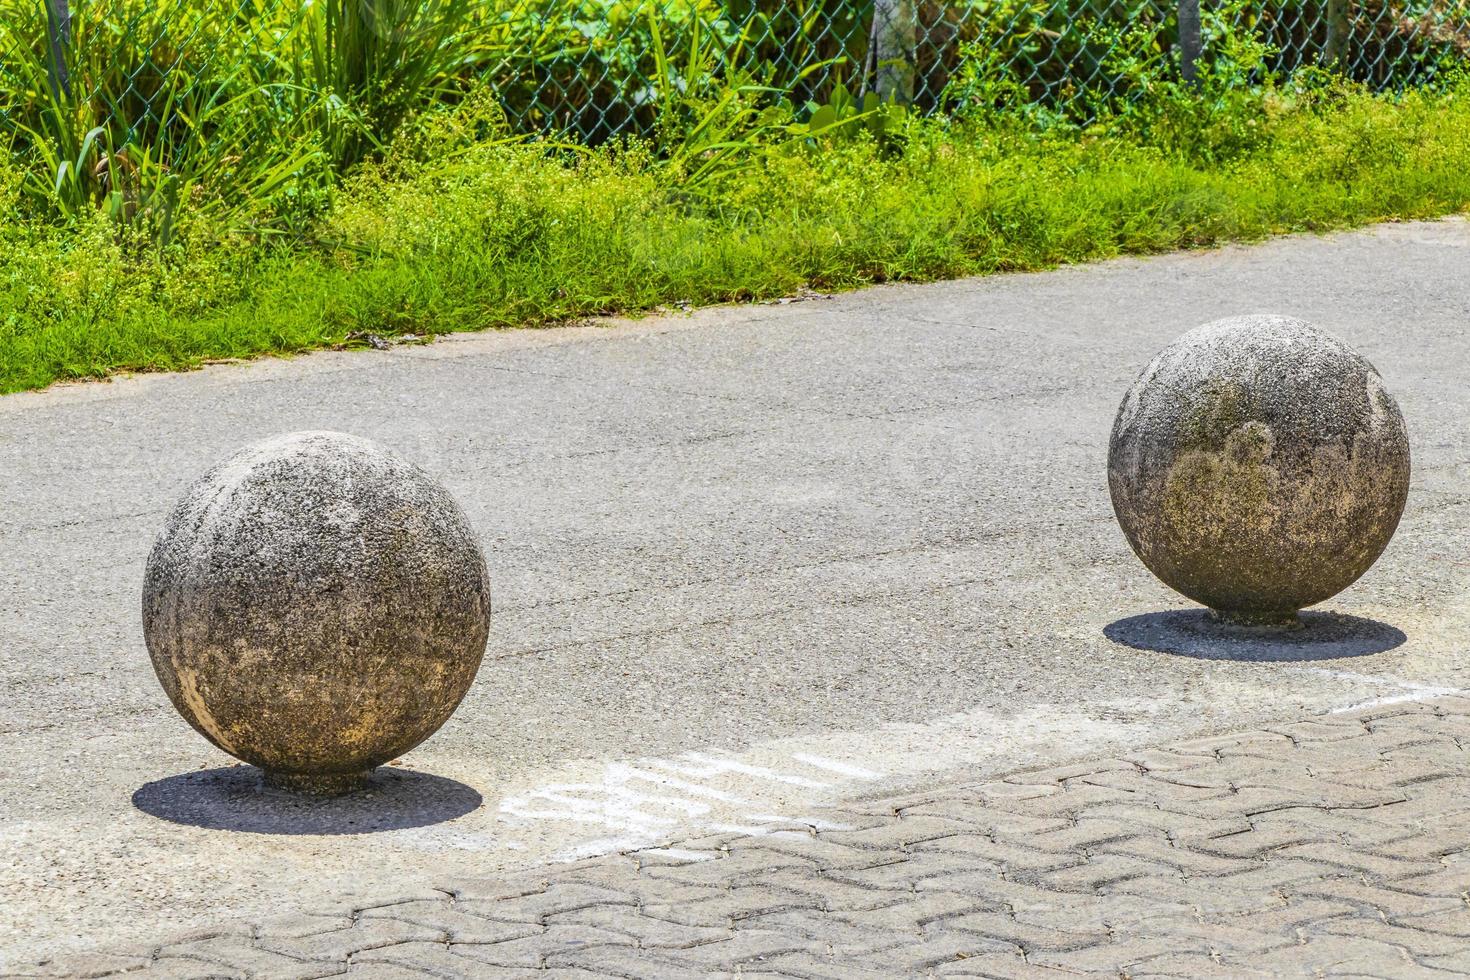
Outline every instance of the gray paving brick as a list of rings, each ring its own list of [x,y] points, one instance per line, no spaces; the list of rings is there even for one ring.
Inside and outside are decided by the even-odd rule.
[[[1133,801],[1123,804],[1105,804],[1088,810],[1088,819],[1106,819],[1137,828],[1139,832],[1146,835],[1151,830],[1157,835],[1175,839],[1188,836],[1217,836],[1249,829],[1251,825],[1245,816],[1214,817],[1206,818],[1186,811],[1191,807],[1189,802],[1181,803],[1173,794],[1160,794],[1155,800]],[[1222,797],[1203,798],[1200,802],[1218,802]]]
[[[1272,887],[1259,887],[1246,883],[1234,887],[1223,885],[1220,878],[1208,879],[1208,887],[1202,887],[1199,882],[1187,880],[1181,876],[1170,878],[1159,877],[1134,879],[1109,886],[1105,896],[1121,895],[1193,907],[1200,916],[1209,917],[1263,911],[1284,904],[1284,896]]]
[[[937,852],[971,857],[986,867],[996,867],[1003,871],[1043,871],[1069,867],[1086,861],[1083,854],[1065,850],[1044,850],[1032,848],[1010,841],[998,841],[993,838],[976,834],[950,837],[914,845],[910,851],[920,854]]]
[[[613,889],[578,883],[556,883],[539,892],[508,900],[469,899],[458,902],[458,908],[469,914],[486,918],[529,923],[540,923],[546,916],[566,911],[595,906],[620,904],[631,905],[637,904],[636,900],[624,893]]]
[[[914,815],[862,830],[824,832],[819,835],[823,840],[845,846],[887,850],[897,849],[915,844],[958,834],[974,833],[974,825],[961,821],[930,816]]]
[[[1470,939],[1470,909],[1460,903],[1455,906],[1438,912],[1401,916],[1393,920],[1393,924],[1409,928],[1463,938]]]
[[[731,845],[732,857],[738,855],[755,863],[763,862],[768,867],[835,869],[851,870],[870,868],[903,860],[903,855],[896,851],[888,851],[841,845],[830,839],[819,838],[813,834],[799,834],[786,832],[749,838]],[[746,851],[755,852],[747,856]]]
[[[727,938],[729,929],[685,925],[643,914],[640,909],[619,905],[587,908],[553,915],[547,918],[548,925],[580,925],[611,931],[628,937],[645,949],[679,949]]]
[[[453,953],[487,965],[504,967],[539,968],[545,965],[546,958],[567,950],[599,946],[637,946],[630,937],[608,930],[575,924],[547,926],[544,931],[532,936],[490,944],[459,944],[454,947]]]
[[[819,869],[819,864],[815,861],[778,848],[758,848],[749,846],[730,852],[725,856],[712,860],[673,866],[651,868],[643,873],[650,878],[695,885],[711,884],[723,887],[759,876],[777,868],[793,868],[811,872]]]
[[[322,933],[331,932],[350,927],[352,923],[351,915],[344,914],[285,914],[264,919],[254,924],[252,931],[254,935],[260,938],[277,939],[295,939]]]
[[[466,876],[440,881],[440,889],[460,900],[498,901],[506,899],[517,898],[543,891],[551,883],[542,877],[521,877],[509,879]]]
[[[340,973],[343,965],[339,962],[306,961],[262,948],[247,938],[238,936],[222,936],[213,938],[169,945],[160,950],[160,958],[183,957],[219,967],[229,968],[247,976],[268,976],[282,980],[308,980]]]
[[[1244,913],[1218,918],[1232,926],[1262,933],[1295,936],[1300,929],[1327,922],[1334,919],[1356,917],[1362,914],[1362,909],[1352,903],[1321,898],[1292,897],[1282,904],[1261,911]]]
[[[362,913],[359,920],[391,919],[443,932],[449,942],[466,943],[491,943],[533,935],[541,931],[541,925],[529,922],[509,922],[469,913],[446,902],[426,902],[418,901],[378,907]]]
[[[805,951],[772,956],[761,960],[761,968],[770,970],[782,977],[794,977],[806,980],[892,980],[891,973],[866,967],[861,962],[839,956],[818,954]]]
[[[1186,847],[1194,851],[1226,858],[1255,859],[1295,844],[1335,842],[1337,837],[1329,831],[1291,823],[1257,821],[1240,831],[1202,836],[1186,835],[1175,838],[1176,845]]]
[[[1000,832],[1012,837],[1022,837],[1027,834],[1043,833],[1064,829],[1073,823],[1068,817],[1037,817],[1015,812],[1005,809],[1005,800],[996,801],[984,800],[973,795],[961,795],[955,797],[935,800],[903,810],[908,819],[923,816],[955,821],[969,825],[969,832],[978,831],[989,834]],[[1015,787],[1019,789],[1045,789],[1036,787]]]
[[[1133,792],[1079,782],[1066,788],[1065,792],[1036,797],[1029,799],[1008,801],[1003,808],[1022,815],[1040,818],[1072,818],[1094,806],[1105,803],[1122,804],[1130,802],[1137,797]]]
[[[1074,949],[1062,949],[1032,950],[1028,956],[1028,962],[1074,973],[1094,973],[1103,972],[1115,975],[1125,972],[1135,963],[1141,963],[1172,953],[1182,953],[1181,945],[1178,940],[1155,938],[1130,938],[1121,942],[1096,944]]]
[[[830,911],[867,910],[910,900],[914,897],[912,890],[905,887],[880,888],[869,885],[860,885],[836,879],[829,874],[803,874],[789,870],[778,870],[755,879],[752,883],[809,896],[819,903],[817,907]]]
[[[923,927],[936,920],[977,911],[997,911],[1005,907],[1002,902],[952,893],[928,893],[914,896],[909,901],[887,905],[872,910],[843,912],[836,916],[845,921],[872,928],[907,932],[916,936],[922,933]]]
[[[423,978],[437,976],[432,970],[385,963],[367,962],[349,967],[345,975],[360,980],[423,980]]]
[[[871,925],[859,925],[828,913],[805,910],[794,910],[767,914],[742,920],[736,925],[739,930],[752,929],[783,933],[813,940],[815,945],[830,953],[852,960],[863,957],[870,953],[899,946],[913,940],[912,931],[876,928]]]
[[[1388,918],[1447,911],[1464,907],[1464,903],[1456,896],[1427,897],[1387,888],[1379,884],[1368,883],[1355,875],[1337,878],[1299,882],[1289,888],[1291,896],[1312,897],[1338,900],[1351,904],[1364,911]]]
[[[1019,922],[1054,929],[1127,934],[1137,931],[1140,923],[1157,916],[1197,914],[1193,907],[1180,903],[1163,902],[1157,899],[1122,895],[1110,895],[1093,901],[1071,903],[1061,907],[1043,907],[1032,905],[1007,905],[1006,907]]]
[[[1470,975],[1470,957],[1462,953],[1436,957],[1423,957],[1416,960],[1419,966],[1434,969],[1447,976],[1462,976]]]
[[[1442,869],[1439,860],[1424,860],[1416,861],[1387,857],[1334,842],[1293,844],[1282,848],[1278,853],[1282,858],[1299,858],[1356,871],[1375,878],[1389,880],[1430,875]]]
[[[484,972],[484,966],[472,959],[454,954],[454,947],[443,943],[409,942],[364,951],[351,957],[353,967],[369,964],[379,964],[426,971],[437,977],[447,978],[451,980],[466,980]]]
[[[295,938],[263,938],[256,941],[260,948],[300,960],[323,960],[344,962],[353,954],[376,947],[411,941],[444,941],[448,932],[434,927],[426,927],[391,919],[362,920],[347,928]]]
[[[1130,980],[1161,980],[1165,978],[1179,978],[1183,980],[1195,980],[1199,978],[1216,978],[1227,980],[1276,980],[1271,973],[1242,967],[1238,965],[1226,965],[1209,955],[1197,953],[1182,953],[1174,952],[1131,964],[1126,972]]]
[[[976,934],[1029,952],[1033,950],[1058,950],[1084,948],[1106,942],[1109,934],[1104,931],[1088,931],[1080,928],[1068,929],[1051,928],[1023,922],[1004,912],[977,912],[940,920],[927,927],[927,931],[936,934],[952,930]]]
[[[683,958],[701,964],[707,968],[728,971],[747,964],[758,965],[775,956],[799,952],[812,952],[820,955],[826,951],[825,944],[807,937],[779,931],[754,928],[736,931],[729,939],[702,945],[683,951]]]
[[[709,927],[730,928],[737,919],[785,910],[821,908],[822,900],[810,895],[758,885],[751,885],[732,889],[716,896],[695,901],[643,906],[644,914],[681,924]]]
[[[1327,717],[1308,719],[1288,724],[1268,726],[1265,730],[1272,733],[1285,735],[1295,743],[1336,742],[1354,738],[1365,738],[1368,732],[1361,718],[1353,717]]]
[[[98,951],[63,956],[44,961],[31,967],[16,971],[18,976],[95,978],[148,969],[151,960],[149,956]]]
[[[1034,881],[1019,880],[1015,877],[1001,877],[987,871],[958,873],[940,878],[928,879],[920,883],[920,893],[952,892],[998,905],[1005,908],[1048,911],[1094,907],[1103,900],[1096,895],[1056,890]]]
[[[1098,853],[1124,858],[1134,858],[1152,865],[1175,867],[1187,877],[1220,875],[1251,870],[1260,864],[1250,859],[1225,857],[1194,849],[1187,842],[1173,843],[1163,837],[1138,837],[1119,841],[1108,842],[1097,846]]]
[[[1018,955],[1020,950],[1013,944],[971,931],[950,930],[927,934],[914,943],[867,957],[867,963],[876,968],[892,971],[894,976],[910,976],[944,965],[989,954]]]
[[[1115,771],[1136,771],[1138,767],[1122,759],[1111,759],[1107,760],[1086,761],[1021,772],[1005,777],[1002,782],[1023,786],[1044,786],[1050,784],[1064,783],[1069,780]]]
[[[978,859],[942,852],[930,852],[904,854],[900,860],[865,869],[828,871],[825,877],[863,887],[882,889],[912,889],[926,879],[952,874],[958,871],[986,870],[999,875],[1002,869],[998,864],[988,864]]]
[[[1470,974],[1470,760],[1470,698],[1294,722],[1133,752],[1125,758],[1087,762],[845,806],[821,819],[851,828],[815,830],[800,820],[763,835],[724,834],[497,878],[451,877],[438,888],[378,896],[352,906],[223,926],[176,938],[151,957],[110,954],[41,964],[21,975],[266,976],[619,977],[1077,976],[1182,977],[1320,976],[1414,977]]]
[[[1397,925],[1363,917],[1347,919],[1340,918],[1314,924],[1308,928],[1311,934],[1347,936],[1372,940],[1403,949],[1415,957],[1441,957],[1458,955],[1470,958],[1470,941],[1466,937],[1427,931],[1409,926]]]
[[[1029,963],[1018,953],[998,952],[971,955],[938,964],[930,968],[930,973],[935,976],[950,977],[978,977],[990,980],[1059,980],[1066,977],[1076,977],[1076,972],[1054,969],[1041,964]]]
[[[1249,929],[1233,924],[1231,919],[1214,919],[1203,921],[1198,917],[1186,915],[1150,917],[1136,927],[1137,933],[1149,937],[1167,939],[1181,944],[1186,942],[1196,947],[1204,944],[1207,952],[1222,956],[1228,953],[1254,954],[1297,943],[1296,937],[1274,930]]]
[[[546,960],[548,970],[575,969],[587,976],[631,978],[635,980],[701,980],[709,976],[709,970],[701,964],[682,962],[666,951],[649,951],[626,946],[603,945],[563,950],[551,953]],[[538,972],[532,975],[538,978],[544,975]]]
[[[1423,977],[1429,972],[1399,947],[1355,937],[1314,937],[1307,942],[1249,955],[1229,954],[1221,958],[1225,964],[1244,968],[1266,970],[1276,976],[1295,977],[1311,977],[1347,973],[1392,978],[1416,976]]]
[[[1133,838],[1145,833],[1153,833],[1149,829],[1115,820],[1086,817],[1081,817],[1072,824],[1062,829],[1044,833],[1028,833],[1019,835],[997,830],[994,835],[997,839],[1052,853],[1067,853],[1087,850],[1108,842]]]
[[[1101,888],[1137,878],[1156,877],[1170,872],[1166,865],[1142,860],[1134,856],[1126,856],[1100,852],[1092,854],[1084,863],[1075,866],[1039,873],[1029,877],[1048,888],[1068,892],[1095,893]]]

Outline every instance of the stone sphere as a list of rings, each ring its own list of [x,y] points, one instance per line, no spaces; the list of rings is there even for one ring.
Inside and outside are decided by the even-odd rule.
[[[486,647],[491,609],[488,573],[476,536],[453,497],[427,473],[361,438],[330,432],[300,432],[255,443],[214,467],[189,488],[171,515],[147,562],[143,598],[144,634],[156,673],[175,707],[203,736],[226,752],[263,769],[268,785],[327,796],[360,787],[372,769],[408,751],[435,732],[451,716],[475,678]]]
[[[1410,451],[1402,414],[1371,364],[1344,343],[1300,320],[1272,314],[1218,320],[1193,330],[1157,355],[1125,396],[1111,435],[1108,480],[1116,515],[1134,551],[1153,573],[1178,592],[1211,608],[1223,621],[1254,625],[1294,625],[1298,610],[1332,597],[1360,577],[1385,549],[1400,520],[1409,487]]]

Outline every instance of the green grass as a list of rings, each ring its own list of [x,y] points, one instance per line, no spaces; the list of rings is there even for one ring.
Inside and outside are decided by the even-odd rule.
[[[0,393],[39,388],[58,380],[192,367],[206,360],[286,353],[343,344],[356,332],[429,334],[556,323],[602,313],[646,311],[673,302],[705,304],[787,295],[804,285],[831,291],[886,280],[924,280],[1069,263],[1456,212],[1470,206],[1470,87],[1391,99],[1340,89],[1286,98],[1273,95],[1246,111],[1172,127],[1153,122],[1114,127],[1111,134],[1046,133],[1007,123],[912,123],[900,154],[863,139],[778,142],[717,177],[690,188],[656,153],[638,147],[571,152],[534,143],[458,141],[451,152],[427,138],[354,173],[305,241],[211,231],[201,218],[164,247],[102,215],[71,225],[20,218],[20,175],[0,171],[0,278]]]

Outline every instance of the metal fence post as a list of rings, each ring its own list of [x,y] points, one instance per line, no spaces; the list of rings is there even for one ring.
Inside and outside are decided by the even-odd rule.
[[[1185,83],[1195,84],[1197,80],[1197,66],[1202,50],[1201,26],[1199,0],[1179,0],[1177,14],[1181,70],[1181,75]]]
[[[876,93],[886,101],[891,99],[905,103],[912,102],[915,90],[915,51],[917,39],[917,25],[916,6],[913,0],[874,0],[868,59]]]
[[[1323,60],[1328,66],[1336,68],[1342,67],[1346,63],[1348,41],[1350,30],[1350,0],[1327,0],[1326,9],[1326,38],[1323,53]]]
[[[71,93],[69,74],[66,58],[71,39],[71,17],[68,0],[45,0],[47,16],[49,50],[51,63],[49,67],[50,79],[53,92],[59,97],[63,95],[69,97]]]

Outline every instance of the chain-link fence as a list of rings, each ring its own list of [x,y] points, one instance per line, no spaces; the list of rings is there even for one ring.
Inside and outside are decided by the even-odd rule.
[[[734,79],[781,94],[798,107],[828,98],[835,85],[896,98],[928,113],[942,108],[946,89],[966,60],[1000,74],[1034,103],[1066,108],[1083,93],[1116,95],[1129,84],[1127,59],[1150,58],[1188,76],[1209,64],[1230,37],[1250,37],[1268,44],[1265,71],[1284,76],[1304,66],[1328,66],[1380,89],[1416,85],[1440,76],[1470,56],[1470,0],[1244,0],[1223,7],[1215,0],[1124,0],[0,0],[0,124],[19,134],[63,95],[67,111],[84,114],[120,142],[168,125],[170,119],[230,99],[240,78],[272,87],[274,112],[296,112],[301,89],[316,85],[315,97],[351,103],[353,84],[374,87],[378,108],[391,112],[391,88],[420,62],[437,77],[414,81],[452,96],[482,82],[490,87],[513,124],[524,131],[568,133],[592,142],[653,127],[661,94],[703,78]],[[330,32],[372,32],[374,43],[343,51]],[[378,62],[393,57],[420,61],[394,75]],[[335,51],[338,64],[329,72],[317,64]]]

